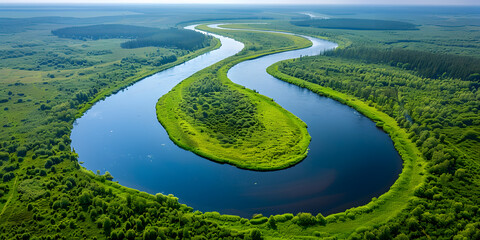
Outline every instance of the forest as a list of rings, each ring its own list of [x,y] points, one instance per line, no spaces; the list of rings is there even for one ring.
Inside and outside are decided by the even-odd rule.
[[[449,54],[443,54],[414,50],[409,50],[396,48],[389,50],[381,50],[373,48],[359,47],[351,48],[339,49],[335,51],[327,51],[324,55],[331,56],[336,56],[353,59],[362,60],[368,63],[382,63],[398,67],[409,70],[413,70],[422,77],[438,79],[439,78],[450,78],[459,79],[477,82],[480,81],[480,59],[474,57]]]
[[[338,29],[363,30],[417,30],[416,26],[413,24],[405,22],[371,19],[364,19],[342,18],[332,18],[330,19],[315,19],[303,20],[291,21],[292,24],[297,26],[306,27]]]
[[[52,30],[52,34],[62,38],[67,38],[84,40],[89,39],[93,40],[117,38],[128,39],[135,39],[121,43],[121,47],[129,49],[147,47],[170,47],[188,50],[196,50],[208,46],[210,43],[211,37],[200,33],[189,30],[173,28],[164,29],[117,24],[99,24],[101,25],[96,25],[76,27],[70,27]]]
[[[102,39],[119,38],[139,38],[151,36],[155,34],[159,33],[160,29],[145,27],[128,25],[118,24],[102,24],[96,25],[75,27],[59,28],[61,29],[52,30],[52,34],[62,38],[69,38],[83,40],[89,39],[94,40]]]

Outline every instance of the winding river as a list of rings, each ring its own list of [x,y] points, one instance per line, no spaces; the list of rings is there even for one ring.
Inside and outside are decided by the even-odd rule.
[[[76,120],[71,136],[73,147],[86,168],[93,171],[109,171],[121,185],[152,193],[174,194],[181,202],[201,211],[217,211],[223,214],[234,214],[250,218],[254,213],[271,214],[306,212],[330,214],[363,204],[387,191],[401,172],[401,160],[388,136],[376,127],[373,122],[349,107],[296,86],[277,80],[266,73],[266,67],[281,60],[316,54],[335,47],[335,43],[308,37],[314,44],[309,48],[275,54],[237,64],[227,73],[231,80],[272,98],[279,104],[299,117],[308,124],[308,130],[312,137],[308,158],[291,168],[270,172],[258,172],[238,169],[229,165],[214,163],[178,147],[170,141],[167,134],[156,118],[155,107],[157,100],[181,81],[196,72],[212,64],[237,53],[243,48],[243,44],[229,38],[213,35],[221,40],[222,46],[218,49],[200,56],[185,63],[146,78],[120,92],[97,103],[80,118]]]

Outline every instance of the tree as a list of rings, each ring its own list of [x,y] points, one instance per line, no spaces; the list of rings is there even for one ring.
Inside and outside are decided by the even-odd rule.
[[[272,214],[269,218],[267,223],[270,228],[275,229],[277,228],[276,221],[273,215]]]
[[[129,229],[126,233],[126,236],[125,237],[129,240],[134,240],[135,238],[135,231],[133,229]]]
[[[265,238],[263,238],[261,233],[260,230],[256,229],[253,229],[246,238],[246,239],[251,240],[262,240]]]
[[[145,229],[143,236],[143,240],[156,240],[157,238],[157,232],[155,228],[153,227],[147,227],[149,228]]]
[[[314,218],[311,214],[312,213],[298,213],[296,217],[297,217],[296,221],[299,226],[305,226],[303,227],[314,225],[316,222],[315,216]]]
[[[51,168],[51,167],[53,164],[53,163],[50,159],[48,160],[47,160],[44,166],[46,169]]]
[[[103,224],[103,229],[105,233],[106,236],[109,236],[111,231],[112,223],[110,219],[110,217],[109,219],[108,217],[104,219]]]
[[[17,156],[22,157],[26,156],[27,150],[27,148],[23,146],[18,148],[17,149]]]
[[[91,194],[87,192],[83,192],[81,196],[80,195],[79,200],[80,206],[81,204],[84,208],[85,207],[89,206],[92,202],[92,196]]]
[[[9,154],[6,152],[0,152],[0,160],[3,161],[8,161],[9,159]]]
[[[324,216],[320,213],[319,212],[316,216],[317,221],[320,225],[325,226],[327,222]]]
[[[105,177],[105,179],[110,181],[113,180],[114,177],[113,177],[107,170],[103,176]]]

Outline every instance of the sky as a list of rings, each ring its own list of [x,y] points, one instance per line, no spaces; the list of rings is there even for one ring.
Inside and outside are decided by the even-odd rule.
[[[388,1],[382,0],[0,0],[0,3],[17,3],[15,4],[24,3],[49,3],[70,4],[75,3],[98,4],[174,4],[251,4],[323,4],[342,5],[346,4],[353,5],[475,5],[480,6],[480,0],[386,0]]]

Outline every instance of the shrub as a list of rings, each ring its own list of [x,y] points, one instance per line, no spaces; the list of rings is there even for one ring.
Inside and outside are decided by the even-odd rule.
[[[92,195],[90,194],[91,193],[85,192],[79,197],[79,201],[80,205],[85,206],[89,206],[92,202]]]
[[[9,159],[9,154],[6,152],[0,152],[0,160],[3,161],[8,161]]]
[[[274,217],[277,223],[278,222],[285,222],[294,218],[293,214],[289,213],[284,213],[286,214],[279,215],[275,215]]]
[[[262,217],[258,218],[255,218],[250,220],[250,223],[254,225],[257,225],[262,224],[268,221],[268,218],[266,217]]]
[[[53,165],[53,163],[50,159],[48,160],[47,160],[44,166],[47,170],[48,169]]]
[[[8,173],[2,176],[4,177],[2,178],[4,183],[8,182],[15,177],[14,173],[10,172],[11,173]]]
[[[157,238],[157,229],[153,227],[147,227],[149,228],[145,229],[143,236],[143,240],[156,240]]]
[[[125,237],[129,240],[134,240],[135,238],[135,231],[132,229],[131,229],[127,231]]]
[[[167,197],[164,195],[160,193],[158,193],[154,196],[156,197],[156,200],[158,203],[162,203],[166,201]],[[127,199],[128,201],[128,196]]]
[[[27,150],[27,148],[22,146],[22,147],[17,148],[17,156],[22,157],[26,156]]]
[[[257,229],[255,229],[251,231],[249,235],[248,235],[246,239],[253,240],[263,240],[263,238],[261,232]]]
[[[268,219],[268,226],[273,229],[276,229],[277,228],[276,221],[274,217],[275,216],[270,216]]]
[[[296,223],[300,226],[305,226],[303,227],[314,225],[317,223],[316,219],[310,214],[312,213],[298,213],[296,217]]]
[[[319,224],[323,226],[325,226],[327,222],[324,216],[320,213],[319,213],[316,215],[316,219]]]
[[[106,236],[109,236],[110,234],[110,233],[112,226],[112,222],[108,217],[104,219],[103,224],[103,229],[105,233]]]

